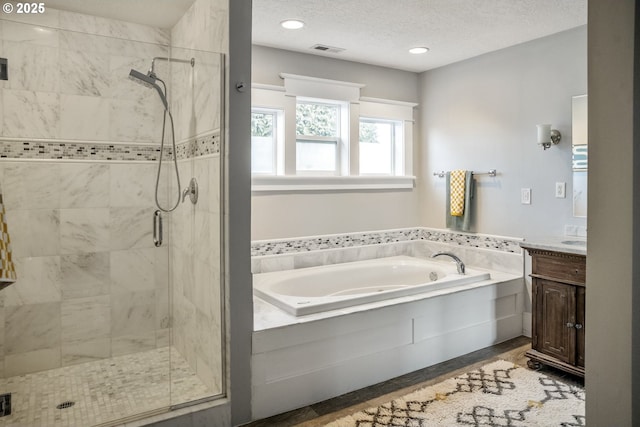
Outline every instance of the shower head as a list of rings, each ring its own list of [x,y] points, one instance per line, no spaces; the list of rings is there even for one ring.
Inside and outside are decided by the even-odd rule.
[[[168,110],[168,105],[165,94],[163,92],[156,82],[158,79],[150,71],[147,75],[131,68],[130,72],[129,77],[133,79],[138,81],[148,87],[156,89],[163,103],[164,107]]]
[[[155,84],[156,80],[151,74],[144,74],[136,70],[132,69],[131,70],[129,76],[134,79],[137,79],[144,83],[145,83],[151,87]]]

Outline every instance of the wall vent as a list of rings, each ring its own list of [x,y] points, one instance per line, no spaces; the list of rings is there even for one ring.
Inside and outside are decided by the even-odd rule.
[[[317,44],[313,46],[309,49],[325,52],[332,53],[340,53],[344,51],[346,49],[341,48],[324,45],[318,44]]]

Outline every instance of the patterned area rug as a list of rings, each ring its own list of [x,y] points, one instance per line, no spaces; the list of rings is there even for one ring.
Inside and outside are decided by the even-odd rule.
[[[377,407],[373,407],[330,423],[327,427],[379,427],[502,426],[514,427],[527,426],[555,426],[566,427],[585,426],[585,393],[583,388],[563,383],[512,363],[501,360],[484,366],[481,368],[432,386],[424,388]]]

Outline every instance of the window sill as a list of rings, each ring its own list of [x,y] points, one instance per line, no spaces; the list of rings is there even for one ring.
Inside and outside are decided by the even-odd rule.
[[[415,176],[252,176],[252,192],[258,192],[281,191],[320,191],[365,190],[378,190],[411,189],[414,187]]]

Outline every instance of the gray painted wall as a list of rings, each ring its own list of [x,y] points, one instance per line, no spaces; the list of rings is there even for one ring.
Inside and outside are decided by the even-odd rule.
[[[283,80],[279,77],[279,73],[286,73],[365,84],[368,85],[360,91],[362,96],[384,98],[409,102],[419,102],[417,90],[418,77],[416,73],[347,61],[338,60],[318,55],[306,54],[261,46],[253,45],[252,50],[252,76],[255,83],[283,86]]]
[[[419,224],[418,195],[415,189],[398,191],[325,192],[319,191],[311,193],[254,193],[252,199],[252,239],[256,240],[407,227]],[[283,86],[283,81],[279,76],[280,72],[367,84],[361,91],[362,96],[391,99],[418,103],[418,75],[414,73],[311,55],[257,46],[253,46],[252,82],[256,83]],[[414,129],[414,140],[418,142],[418,125]]]
[[[325,192],[303,193],[254,193],[252,200],[252,238],[257,240],[264,239],[339,233],[411,227],[419,224],[417,195],[415,190],[403,190],[401,191]]]
[[[432,176],[434,171],[461,169],[484,171],[495,168],[500,175],[495,178],[484,176],[477,179],[475,232],[520,237],[530,237],[542,235],[562,235],[566,224],[586,224],[584,219],[573,218],[572,209],[571,134],[571,97],[587,93],[587,35],[586,26],[575,29],[422,73],[420,77],[420,121],[422,132],[418,189],[420,196],[421,225],[444,228],[445,180]],[[537,145],[537,128],[538,123],[550,123],[563,134],[562,143],[545,151]],[[523,206],[520,201],[521,188],[532,188],[532,204]],[[566,199],[555,198],[555,182],[567,182]]]
[[[235,90],[237,83],[242,82],[248,84],[251,80],[251,57],[248,53],[251,48],[251,27],[252,11],[251,0],[229,0],[229,50],[227,82],[226,86],[228,103],[227,116],[227,134],[225,158],[225,199],[226,203],[224,215],[225,227],[225,274],[229,339],[228,365],[229,369],[229,397],[231,401],[231,425],[240,425],[251,420],[251,343],[253,328],[252,282],[250,252],[250,164],[251,160],[250,145],[250,104],[251,98],[249,89],[243,92]]]
[[[433,177],[432,172],[461,168],[481,171],[496,167],[500,174],[497,178],[484,177],[477,179],[476,220],[474,230],[481,233],[523,237],[563,234],[565,225],[586,225],[585,219],[572,217],[571,135],[571,96],[586,94],[587,80],[586,66],[587,56],[586,26],[419,74],[253,45],[253,83],[283,85],[278,73],[283,72],[366,83],[362,96],[383,97],[419,103],[416,115],[414,154],[415,173],[418,178],[415,190],[400,192],[319,193],[309,194],[283,193],[254,194],[252,198],[252,239],[262,239],[402,227],[418,225],[444,228],[444,179]],[[536,143],[537,123],[551,123],[563,134],[563,142],[545,152]],[[521,205],[520,188],[532,188],[532,205]],[[555,198],[555,182],[566,182],[567,198]]]
[[[638,413],[640,394],[638,390],[638,351],[634,355],[632,343],[637,350],[640,325],[633,323],[633,312],[639,310],[633,289],[640,286],[637,274],[639,259],[633,256],[633,250],[638,251],[640,218],[638,214],[639,177],[634,175],[634,157],[636,164],[640,159],[639,144],[634,144],[634,4],[633,0],[610,2],[590,0],[588,6],[589,44],[589,128],[590,152],[588,225],[589,229],[589,243],[587,259],[586,326],[586,386],[587,390],[586,413],[589,426],[639,426]],[[640,101],[636,95],[635,102]]]

